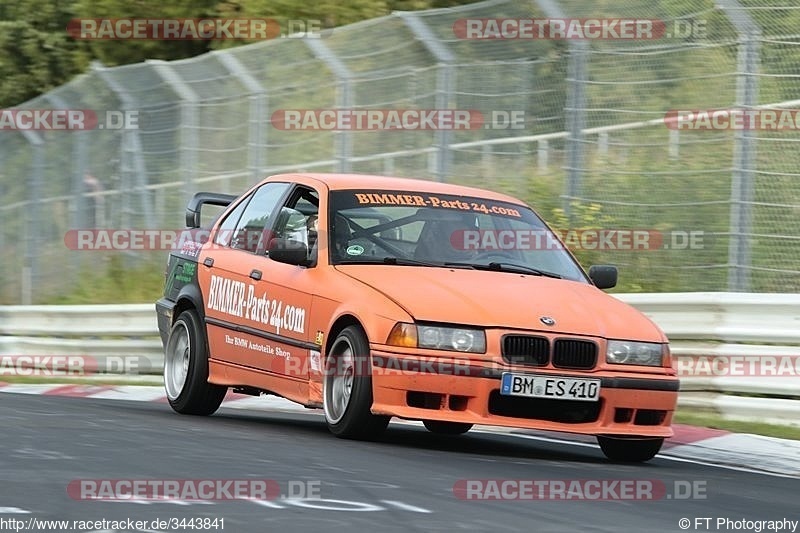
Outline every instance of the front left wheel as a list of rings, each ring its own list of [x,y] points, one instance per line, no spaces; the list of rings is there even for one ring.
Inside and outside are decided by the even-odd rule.
[[[164,372],[164,383],[169,404],[177,413],[195,415],[210,415],[218,409],[227,391],[227,387],[212,384],[208,382],[208,351],[206,339],[199,316],[195,310],[190,309],[182,312],[175,321],[169,335],[165,351]]]
[[[350,326],[341,331],[334,341],[326,359],[323,387],[323,404],[326,422],[330,431],[339,438],[370,439],[380,436],[387,427],[390,417],[371,414],[371,408],[373,397],[369,350],[369,344],[362,330],[356,326]]]

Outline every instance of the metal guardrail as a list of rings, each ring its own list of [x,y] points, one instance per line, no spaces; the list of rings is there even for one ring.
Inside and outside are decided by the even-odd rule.
[[[45,306],[38,305],[24,306],[0,306],[0,336],[62,337],[66,338],[111,336],[124,337],[147,337],[157,334],[157,324],[154,306],[150,304],[128,304],[124,305],[79,305]]]
[[[663,293],[659,294],[619,294],[615,296],[639,309],[661,327],[671,340],[672,352],[677,365],[693,365],[700,359],[746,357],[761,358],[793,357],[796,372],[800,372],[800,294],[702,293]],[[150,304],[120,305],[48,306],[0,306],[0,356],[80,356],[91,358],[99,368],[119,373],[161,374],[163,355],[157,329],[154,307]],[[800,375],[775,377],[763,376],[711,375],[683,377],[679,405],[682,409],[716,413],[728,418],[800,425]],[[131,368],[122,361],[135,361]]]
[[[800,345],[800,294],[727,293],[713,292],[694,292],[689,293],[634,294],[616,295],[622,300],[634,306],[655,320],[672,341],[695,340],[747,343]]]
[[[693,293],[627,294],[616,296],[637,308],[657,323],[670,339],[673,358],[678,366],[696,368],[699,360],[710,361],[717,357],[727,361],[738,357],[759,358],[786,358],[791,361],[794,375],[775,377],[764,375],[709,375],[681,377],[680,410],[702,413],[714,413],[726,418],[786,425],[800,426],[800,294],[722,293],[699,292]]]

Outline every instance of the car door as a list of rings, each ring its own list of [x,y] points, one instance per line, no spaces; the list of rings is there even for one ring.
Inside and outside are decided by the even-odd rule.
[[[257,188],[222,219],[215,232],[210,243],[205,246],[199,260],[199,282],[203,297],[210,358],[229,366],[233,365],[246,368],[280,374],[285,374],[284,361],[274,350],[270,351],[263,333],[266,328],[257,314],[262,294],[256,290],[256,283],[263,274],[265,259],[262,252],[269,237],[269,228],[276,211],[292,188],[291,184],[283,182],[268,182]]]
[[[264,251],[261,278],[255,281],[255,295],[258,300],[255,313],[265,331],[273,341],[273,347],[277,355],[284,359],[283,372],[289,378],[307,381],[310,371],[319,370],[319,346],[314,343],[317,332],[310,330],[312,308],[312,295],[320,277],[316,264],[316,223],[319,213],[319,192],[311,186],[296,185],[272,220],[271,237],[282,242],[291,241],[303,243],[309,250],[308,265],[301,266],[283,263],[270,259],[268,249]]]

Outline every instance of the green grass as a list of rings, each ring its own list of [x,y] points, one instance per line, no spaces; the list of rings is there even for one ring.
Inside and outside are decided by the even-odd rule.
[[[134,377],[123,375],[97,375],[92,377],[82,376],[54,376],[50,377],[42,376],[0,376],[0,382],[16,384],[79,384],[100,386],[101,385],[163,385],[163,377],[154,375],[146,375]]]
[[[85,269],[77,282],[59,295],[47,299],[40,303],[57,305],[66,304],[134,303],[154,303],[163,293],[165,278],[164,272],[165,256],[159,257],[157,261],[151,259],[132,267],[125,266],[123,257],[119,255],[112,255],[93,267]]]
[[[740,433],[746,433],[786,439],[800,440],[800,427],[786,426],[757,422],[733,420],[726,419],[714,414],[699,414],[677,411],[673,420],[674,423],[685,424],[706,427]]]

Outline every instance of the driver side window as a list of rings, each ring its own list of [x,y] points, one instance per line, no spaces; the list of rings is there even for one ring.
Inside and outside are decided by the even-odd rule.
[[[300,186],[290,197],[279,213],[275,225],[274,238],[301,243],[308,249],[308,259],[311,265],[315,264],[317,255],[319,195],[315,190]]]
[[[264,240],[267,224],[273,212],[288,188],[290,184],[284,183],[271,182],[264,185],[255,192],[240,217],[232,234],[230,245],[233,248],[248,251],[254,253],[266,244]]]

